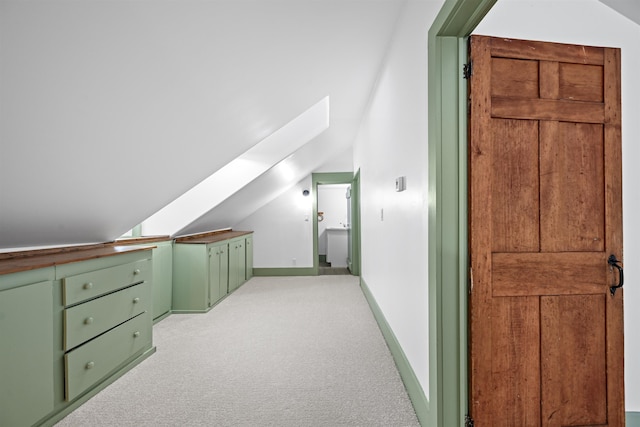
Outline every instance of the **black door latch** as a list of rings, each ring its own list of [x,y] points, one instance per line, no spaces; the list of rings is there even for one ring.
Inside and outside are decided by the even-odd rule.
[[[621,265],[619,260],[617,260],[616,256],[612,254],[612,255],[609,256],[608,261],[607,261],[609,265],[618,269],[619,275],[619,283],[616,285],[610,287],[610,289],[611,295],[615,295],[615,293],[617,289],[622,287],[624,283],[624,280],[623,269]]]

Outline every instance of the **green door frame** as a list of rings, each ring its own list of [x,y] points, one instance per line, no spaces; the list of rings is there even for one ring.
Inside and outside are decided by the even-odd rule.
[[[343,184],[352,184],[354,180],[354,174],[351,172],[335,172],[331,173],[312,173],[313,205],[313,211],[312,215],[313,219],[313,275],[318,275],[319,269],[318,238],[318,185]],[[359,214],[357,221],[352,221],[351,228],[357,230],[357,236],[359,236]],[[357,254],[360,254],[359,238],[351,243],[357,246]],[[359,193],[355,195],[358,197],[356,202],[359,208]],[[356,251],[355,246],[351,251]],[[359,271],[359,264],[356,269]],[[358,175],[358,184],[359,182],[359,173]],[[359,262],[359,258],[356,260]]]
[[[467,60],[467,41],[469,34],[498,0],[446,0],[428,34],[428,85],[429,97],[428,112],[429,134],[429,378],[429,417],[421,423],[434,426],[463,426],[468,409],[467,334],[467,295],[468,283],[467,218],[467,87],[462,75],[462,69]]]
[[[351,229],[350,236],[351,242],[350,267],[351,275],[360,276],[361,257],[360,256],[360,242],[361,244],[360,233],[360,170],[358,169],[353,178],[351,188]]]

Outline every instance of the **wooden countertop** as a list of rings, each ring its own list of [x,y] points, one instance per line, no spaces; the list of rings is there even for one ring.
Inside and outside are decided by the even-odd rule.
[[[127,253],[154,249],[153,243],[158,242],[172,240],[171,236],[147,236],[136,238],[127,238],[109,242],[94,244],[30,250],[15,252],[0,253],[0,275],[8,274],[82,261]],[[235,231],[231,229],[223,229],[213,231],[177,237],[174,242],[179,243],[202,244],[214,243],[253,233],[253,231]]]
[[[115,246],[108,243],[94,245],[65,247],[59,248],[40,250],[6,253],[0,254],[0,275],[32,270],[76,262],[128,253],[153,249],[155,246],[151,245],[147,246]]]
[[[174,239],[167,235],[165,236],[153,236],[131,237],[125,238],[114,240],[116,241],[109,243],[114,246],[127,245],[135,245],[152,243],[159,242],[170,241]]]
[[[228,229],[224,230],[216,231],[211,232],[191,235],[187,236],[177,237],[175,240],[176,243],[201,244],[205,244],[214,243],[254,233],[251,231],[236,231]]]

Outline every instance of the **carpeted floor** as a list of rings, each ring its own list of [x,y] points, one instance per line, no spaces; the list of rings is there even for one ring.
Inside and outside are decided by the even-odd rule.
[[[60,422],[57,426],[296,426],[386,426],[420,426],[388,349],[359,287],[358,278],[344,274],[312,277],[255,277],[206,314],[173,315],[154,326],[154,340],[157,352]]]

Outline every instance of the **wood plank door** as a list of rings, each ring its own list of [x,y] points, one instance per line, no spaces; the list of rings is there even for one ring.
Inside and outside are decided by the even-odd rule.
[[[611,254],[622,260],[622,220],[620,51],[615,49],[471,36],[470,45],[472,72],[470,79],[469,213],[469,239],[471,272],[470,297],[470,413],[476,427],[521,426],[624,426],[623,350],[623,288],[612,294],[610,287],[620,280],[619,268],[607,264]]]

